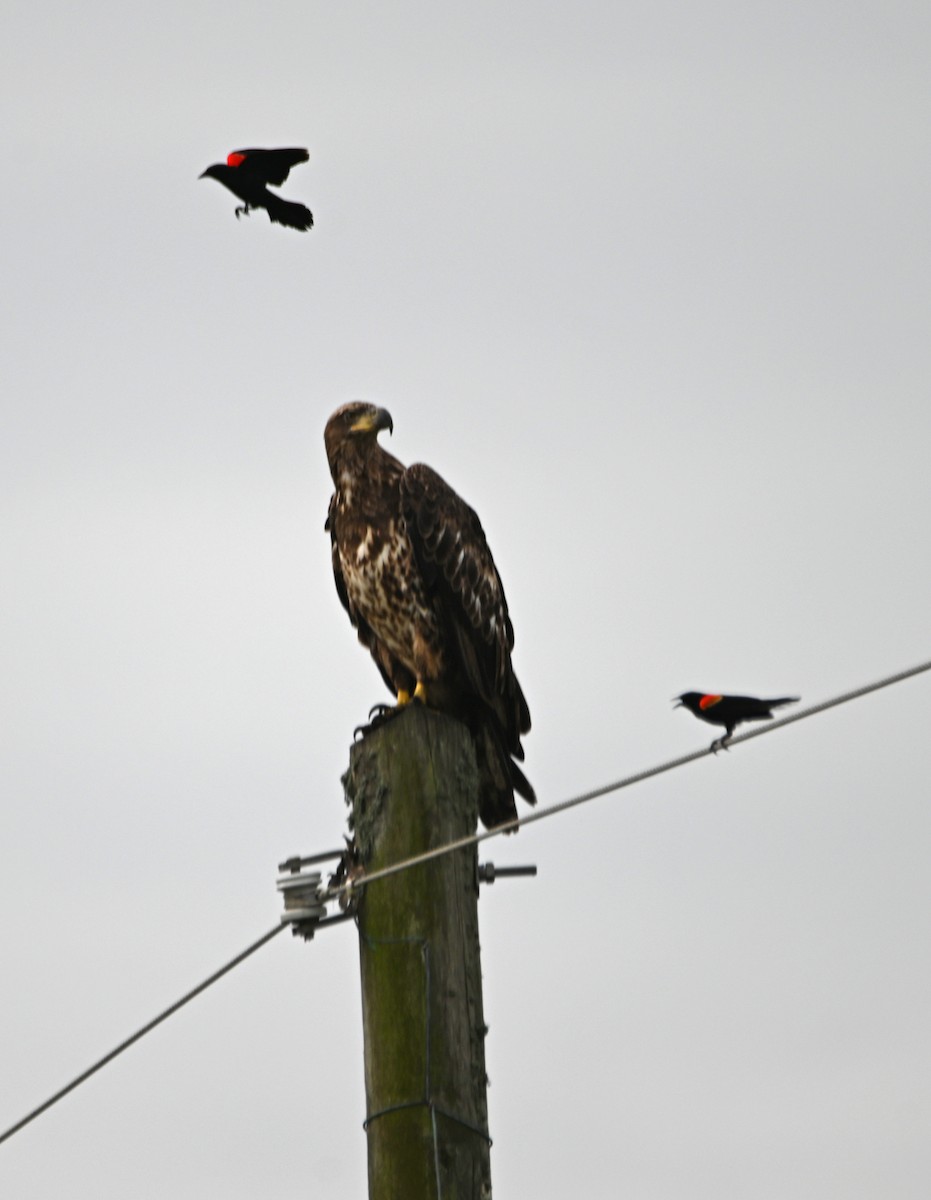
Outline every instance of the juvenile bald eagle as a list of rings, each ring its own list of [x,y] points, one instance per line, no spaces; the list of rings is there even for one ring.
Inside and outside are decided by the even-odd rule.
[[[369,403],[354,402],[337,409],[325,426],[325,447],[335,487],[327,520],[337,594],[400,707],[415,699],[462,719],[471,729],[480,776],[479,810],[482,822],[490,828],[516,816],[514,791],[533,804],[535,793],[514,759],[524,760],[520,737],[531,729],[529,710],[511,663],[514,636],[502,584],[477,515],[432,468],[419,463],[406,468],[377,443],[380,430],[394,431],[390,413]]]

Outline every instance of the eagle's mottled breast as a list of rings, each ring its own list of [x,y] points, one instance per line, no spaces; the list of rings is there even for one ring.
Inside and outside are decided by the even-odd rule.
[[[440,631],[437,616],[415,562],[412,546],[403,517],[383,512],[377,515],[356,513],[352,504],[337,506],[338,548],[345,586],[353,607],[390,652],[416,676],[427,678],[436,670],[425,670],[424,646],[432,646],[434,658],[439,653]]]

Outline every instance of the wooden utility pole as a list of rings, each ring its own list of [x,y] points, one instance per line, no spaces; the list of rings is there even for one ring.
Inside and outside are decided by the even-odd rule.
[[[369,1200],[488,1200],[491,1194],[481,975],[477,906],[478,889],[477,850],[473,845],[372,884],[360,893],[359,921],[367,1117]],[[369,872],[473,833],[476,829],[478,777],[471,737],[464,724],[413,702],[408,710],[374,730],[352,747],[345,784],[361,866]]]

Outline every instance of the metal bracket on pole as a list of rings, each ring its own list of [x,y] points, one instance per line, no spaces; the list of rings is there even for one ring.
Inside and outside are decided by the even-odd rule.
[[[278,865],[281,873],[277,879],[277,889],[283,897],[284,909],[280,919],[282,924],[290,924],[294,935],[310,940],[319,928],[354,918],[355,908],[340,895],[340,907],[344,910],[328,917],[326,907],[331,889],[346,878],[351,851],[348,845],[346,849],[324,852],[308,856],[292,856]],[[305,870],[304,867],[339,859],[334,875],[330,875],[327,885],[322,882],[321,872]]]
[[[537,865],[503,867],[496,867],[494,863],[488,862],[478,866],[478,878],[481,883],[494,883],[497,878],[525,876],[537,876]]]
[[[345,848],[304,857],[293,856],[278,865],[279,871],[295,873],[303,867],[341,858],[346,853]]]

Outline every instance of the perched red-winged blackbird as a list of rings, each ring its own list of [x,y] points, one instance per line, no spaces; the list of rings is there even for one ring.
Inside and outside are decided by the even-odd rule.
[[[262,149],[249,148],[229,153],[226,164],[216,163],[207,168],[199,178],[210,177],[216,179],[245,203],[234,210],[237,218],[255,208],[266,208],[270,221],[303,231],[310,229],[313,224],[313,216],[310,210],[302,204],[288,201],[269,191],[267,185],[280,186],[285,182],[292,167],[309,159],[308,150],[300,148]]]
[[[772,709],[798,701],[800,697],[786,697],[771,699],[764,699],[747,696],[706,694],[695,692],[686,692],[676,698],[678,702],[674,707],[685,707],[697,717],[707,722],[725,727],[725,734],[711,743],[711,750],[716,753],[718,749],[725,749],[737,725],[745,721],[773,719]]]

